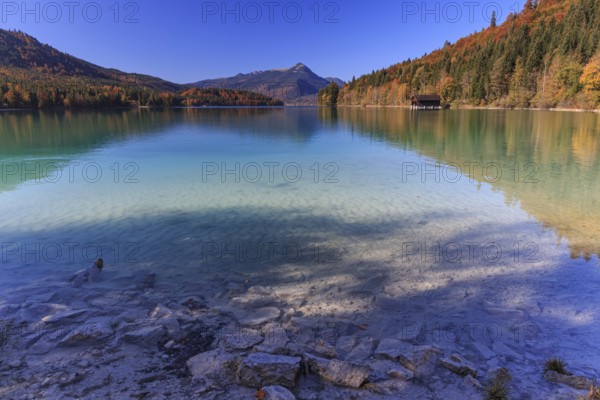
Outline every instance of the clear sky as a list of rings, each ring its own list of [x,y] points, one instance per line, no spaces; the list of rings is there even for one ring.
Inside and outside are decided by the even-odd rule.
[[[220,0],[214,1],[194,0],[146,1],[110,0],[59,0],[41,1],[0,1],[0,28],[21,30],[62,51],[102,66],[157,76],[178,83],[188,83],[204,79],[229,76],[258,70],[289,67],[301,61],[322,77],[338,77],[344,80],[388,66],[408,58],[418,57],[442,46],[446,40],[453,42],[459,38],[489,26],[491,13],[495,10],[501,23],[509,13],[523,9],[524,0],[496,1],[375,0],[371,1],[264,0],[250,1]]]

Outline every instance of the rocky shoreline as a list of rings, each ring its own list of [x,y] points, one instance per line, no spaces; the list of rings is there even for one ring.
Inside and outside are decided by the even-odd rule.
[[[358,321],[335,311],[326,318],[314,318],[306,295],[312,288],[299,286],[256,286],[247,280],[226,284],[212,293],[192,294],[170,290],[161,284],[161,276],[148,272],[138,272],[125,278],[122,286],[86,284],[76,288],[70,283],[16,289],[0,303],[0,376],[2,381],[0,397],[10,399],[97,399],[124,398],[149,399],[307,399],[483,399],[489,385],[501,376],[509,391],[509,398],[530,399],[573,399],[586,394],[593,377],[571,376],[549,373],[543,379],[543,364],[534,376],[525,376],[514,365],[531,363],[531,354],[525,353],[526,360],[505,344],[474,341],[467,346],[447,341],[437,344],[431,332],[421,329],[397,329],[393,336],[380,326],[386,315],[363,316]],[[495,309],[495,313],[510,317],[521,317],[517,311]],[[368,295],[368,302],[383,302],[377,295]]]

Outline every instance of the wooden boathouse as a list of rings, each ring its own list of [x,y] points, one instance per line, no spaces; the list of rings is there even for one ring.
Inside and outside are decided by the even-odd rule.
[[[411,98],[411,109],[441,109],[441,96],[434,94],[428,94],[426,95],[413,95]]]

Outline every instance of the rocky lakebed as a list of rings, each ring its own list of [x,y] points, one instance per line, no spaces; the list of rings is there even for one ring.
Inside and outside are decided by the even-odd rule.
[[[373,292],[357,290],[349,282],[299,279],[293,284],[281,284],[242,276],[222,278],[220,286],[213,280],[202,282],[186,282],[177,287],[163,281],[161,274],[149,271],[137,271],[105,281],[73,286],[72,278],[15,288],[0,301],[0,399],[301,399],[484,399],[494,382],[503,385],[511,399],[576,399],[587,394],[596,371],[576,368],[578,359],[564,361],[575,367],[572,375],[544,372],[544,362],[553,345],[535,340],[531,314],[519,309],[486,306],[487,325],[466,327],[448,322],[432,325],[422,321],[400,324],[388,310],[400,309],[407,313],[423,313],[424,303],[399,302],[390,292],[390,282],[379,282],[383,289]],[[355,279],[369,281],[377,287],[376,276],[366,274]],[[522,331],[506,333],[503,327],[516,324]],[[500,319],[507,324],[490,325]]]

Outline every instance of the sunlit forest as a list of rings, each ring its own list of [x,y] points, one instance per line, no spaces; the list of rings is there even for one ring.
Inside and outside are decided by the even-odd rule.
[[[554,108],[552,107],[595,108],[600,106],[600,4],[595,0],[527,0],[523,12],[510,14],[504,23],[497,25],[495,15],[486,29],[459,40],[455,43],[446,42],[443,47],[418,59],[408,60],[354,79],[343,87],[334,102],[341,105],[406,105],[413,94],[426,93],[439,93],[446,104],[486,106]],[[329,95],[320,104],[331,104]]]

